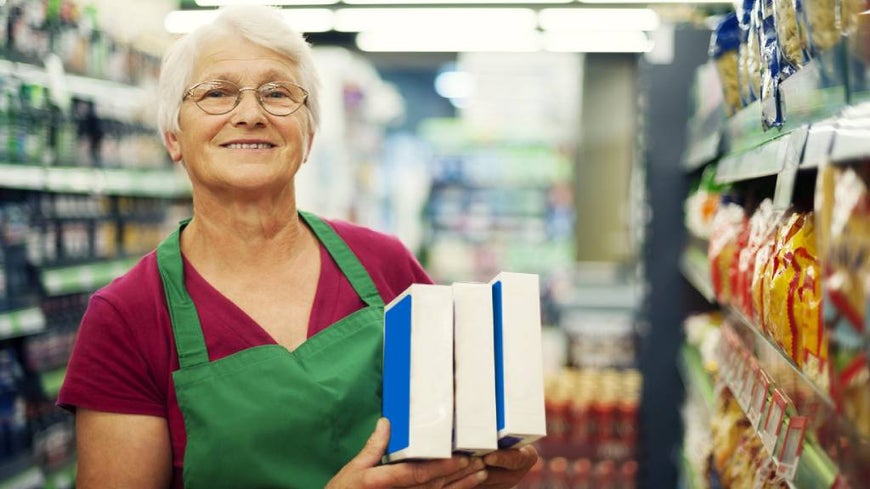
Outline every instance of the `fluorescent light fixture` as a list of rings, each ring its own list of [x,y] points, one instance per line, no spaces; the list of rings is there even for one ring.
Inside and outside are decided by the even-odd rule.
[[[439,30],[421,31],[411,35],[406,31],[370,31],[357,34],[356,41],[357,47],[363,51],[374,52],[534,52],[540,49],[540,34],[533,30],[513,31],[478,32],[470,29],[463,31],[454,31],[446,32]]]
[[[669,4],[673,3],[688,4],[722,4],[733,5],[732,0],[693,0],[689,1],[671,0],[647,0],[643,2],[639,2],[636,0],[576,0],[579,2],[593,4],[636,4],[640,3],[647,4]]]
[[[327,5],[338,3],[339,0],[196,0],[195,4],[199,6],[214,7],[233,5],[262,5],[285,6]]]
[[[450,37],[454,31],[467,31],[478,30],[487,26],[495,26],[504,31],[535,30],[537,23],[535,11],[525,8],[348,8],[336,10],[335,29],[339,31],[356,32],[403,29],[410,33],[423,29],[428,31],[441,30],[441,37]]]
[[[550,31],[559,30],[630,30],[653,31],[657,29],[660,23],[658,15],[654,10],[646,8],[641,9],[623,8],[548,8],[540,11],[538,15],[539,24],[542,29]]]
[[[333,26],[333,12],[328,9],[311,8],[313,9],[286,9],[282,11],[284,19],[294,30],[305,33],[310,32],[325,32],[331,30]],[[169,12],[164,20],[164,27],[169,33],[180,34],[187,33],[199,26],[209,22],[217,15],[218,9],[211,10],[180,10]]]
[[[450,4],[454,5],[464,3],[460,0],[343,0],[343,4],[356,5],[394,5],[431,4]],[[479,4],[565,4],[573,2],[575,0],[476,0],[468,3]]]
[[[555,52],[611,53],[642,53],[651,51],[654,44],[643,31],[577,31],[573,32],[567,31],[551,31],[543,33],[543,46],[545,50]]]

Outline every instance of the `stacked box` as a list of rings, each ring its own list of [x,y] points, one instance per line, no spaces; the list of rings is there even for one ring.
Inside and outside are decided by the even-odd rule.
[[[383,387],[383,414],[391,423],[391,434],[385,457],[386,462],[421,458],[450,458],[452,449],[453,377],[453,300],[451,287],[441,285],[413,284],[385,307]]]
[[[499,448],[517,447],[531,443],[546,435],[545,403],[544,398],[539,279],[537,275],[511,272],[501,272],[490,283],[492,289],[494,320],[496,403],[496,412]]]
[[[492,293],[489,285],[480,283],[453,283],[454,309],[454,379],[455,391],[453,452],[473,455],[481,455],[497,449],[495,393],[494,336],[493,322]]]

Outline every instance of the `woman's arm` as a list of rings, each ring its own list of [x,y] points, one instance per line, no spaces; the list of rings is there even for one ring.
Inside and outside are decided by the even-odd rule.
[[[79,408],[76,412],[76,429],[78,466],[75,485],[77,489],[166,489],[170,486],[172,475],[172,454],[169,431],[164,417],[110,413]]]

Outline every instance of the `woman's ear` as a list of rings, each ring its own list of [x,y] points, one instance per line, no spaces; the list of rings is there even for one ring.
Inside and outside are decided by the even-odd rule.
[[[165,131],[163,134],[164,143],[173,162],[180,162],[182,158],[181,146],[176,135],[173,131]]]

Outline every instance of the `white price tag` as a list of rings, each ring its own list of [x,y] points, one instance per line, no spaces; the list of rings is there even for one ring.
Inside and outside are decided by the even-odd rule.
[[[777,457],[778,462],[777,467],[777,475],[789,481],[793,481],[795,473],[802,450],[807,424],[807,418],[803,416],[793,416],[789,418],[787,426],[783,433],[782,440],[779,444],[780,448]]]
[[[757,373],[755,384],[749,404],[748,417],[753,427],[757,429],[761,429],[760,423],[762,415],[767,407],[767,402],[770,385],[770,380],[764,371],[759,369]]]
[[[753,389],[755,390],[757,374],[759,368],[755,358],[747,354],[746,359],[747,366],[744,369],[741,388],[738,394],[738,401],[745,413],[749,411],[750,402]]]
[[[774,453],[777,440],[782,427],[783,420],[785,415],[785,401],[781,391],[775,389],[765,417],[763,425],[760,432],[763,444],[768,453]]]

